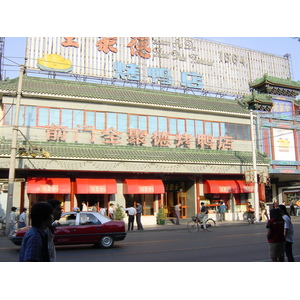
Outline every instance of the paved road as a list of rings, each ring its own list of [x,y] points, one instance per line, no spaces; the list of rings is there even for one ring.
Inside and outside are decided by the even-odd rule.
[[[246,226],[227,226],[219,227],[213,232],[205,232],[189,233],[184,226],[176,227],[169,227],[169,230],[150,230],[129,232],[124,241],[116,242],[114,247],[110,249],[98,249],[88,245],[74,246],[57,246],[57,261],[62,262],[266,262],[270,261],[268,254],[268,244],[266,238],[266,231],[265,224],[255,224]],[[0,237],[0,261],[18,261],[19,247],[15,246],[9,241],[7,237]],[[294,250],[295,261],[300,261],[300,239],[297,233],[300,232],[300,224],[295,223],[294,226],[295,233]]]

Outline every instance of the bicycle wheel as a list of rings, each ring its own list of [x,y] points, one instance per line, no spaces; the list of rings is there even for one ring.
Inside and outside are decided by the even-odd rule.
[[[193,232],[195,232],[199,230],[198,225],[199,227],[198,223],[192,220],[188,222],[187,227],[188,231],[192,233]]]
[[[205,221],[207,231],[213,231],[215,228],[216,224],[214,220],[210,218],[206,220],[206,223]]]

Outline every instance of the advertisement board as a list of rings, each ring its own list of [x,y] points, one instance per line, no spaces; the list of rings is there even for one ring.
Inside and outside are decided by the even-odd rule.
[[[294,139],[294,135],[292,130],[276,128],[274,128],[273,131],[273,138],[274,146],[275,160],[288,161],[296,161],[295,152]]]
[[[201,90],[219,93],[242,94],[249,94],[249,82],[262,77],[266,73],[271,76],[282,78],[291,78],[289,60],[283,57],[229,45],[214,42],[198,38],[175,37],[27,37],[26,56],[27,60],[26,65],[27,69],[41,70],[51,72],[61,72],[76,75],[87,76],[147,84]]]

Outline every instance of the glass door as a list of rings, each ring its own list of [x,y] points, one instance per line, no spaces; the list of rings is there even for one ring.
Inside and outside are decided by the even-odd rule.
[[[181,203],[181,216],[182,218],[186,218],[187,211],[186,196],[186,192],[179,191],[178,193],[177,191],[177,203]]]

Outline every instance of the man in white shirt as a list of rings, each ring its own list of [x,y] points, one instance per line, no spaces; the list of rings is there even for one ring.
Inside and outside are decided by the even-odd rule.
[[[292,249],[293,241],[293,227],[290,216],[288,214],[285,205],[279,205],[279,209],[280,209],[282,213],[282,217],[284,220],[284,235],[286,240],[285,243],[285,251],[288,261],[289,262],[293,262],[295,261],[293,255]]]
[[[82,211],[88,211],[87,206],[85,202],[82,202]]]
[[[23,212],[21,213],[19,217],[19,221],[18,228],[21,228],[26,227],[27,219],[27,208],[23,208]]]
[[[133,230],[134,222],[134,216],[135,216],[137,212],[135,208],[133,207],[128,207],[130,208],[125,208],[126,213],[127,211],[128,217],[128,231],[130,231],[130,227],[132,231]]]
[[[16,212],[17,208],[13,206],[11,209],[9,222],[10,230],[9,235],[11,236],[14,231],[15,229],[16,231],[16,225],[17,221],[16,216]]]
[[[114,205],[115,204],[111,203],[108,211],[108,215],[111,220],[114,220],[114,216],[115,210]]]

